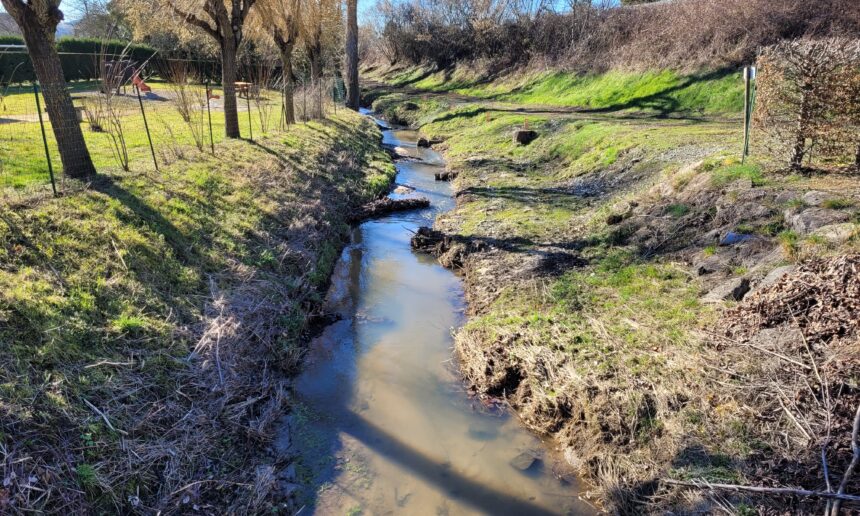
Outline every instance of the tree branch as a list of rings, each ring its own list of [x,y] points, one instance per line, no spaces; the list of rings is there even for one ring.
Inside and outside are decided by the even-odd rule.
[[[184,21],[189,24],[197,27],[203,30],[208,34],[216,39],[220,38],[219,32],[204,20],[191,13],[185,12],[180,9],[172,2],[168,3],[176,14],[183,18]]]
[[[775,488],[755,486],[749,486],[730,484],[710,483],[704,480],[688,482],[669,479],[660,480],[667,484],[700,489],[718,489],[734,491],[750,492],[761,494],[797,496],[830,499],[841,501],[847,501],[860,502],[860,496],[844,494],[845,493],[832,493],[791,488]]]

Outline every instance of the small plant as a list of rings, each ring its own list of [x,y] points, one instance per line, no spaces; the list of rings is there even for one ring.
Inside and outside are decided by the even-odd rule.
[[[732,165],[728,165],[715,169],[712,175],[711,180],[712,184],[717,187],[721,187],[742,179],[749,179],[753,186],[762,186],[765,182],[760,168],[755,165],[749,165],[736,164]]]
[[[715,255],[717,251],[717,246],[715,245],[709,245],[703,249],[703,255],[707,257],[709,257]]]
[[[174,97],[173,105],[188,128],[198,150],[203,151],[206,141],[207,121],[205,107],[208,100],[206,90],[193,84],[199,82],[194,77],[186,61],[171,61],[167,68],[167,74]]]
[[[278,91],[282,90],[273,76],[274,67],[266,63],[260,63],[252,67],[249,74],[254,85],[248,92],[251,101],[256,109],[260,122],[261,129],[263,133],[269,132],[273,112],[280,102],[270,100],[270,95],[278,95]]]
[[[690,212],[690,207],[684,204],[673,204],[667,207],[667,213],[673,217],[678,218],[682,217]]]
[[[793,258],[797,256],[799,238],[796,232],[789,230],[781,232],[778,236],[778,239],[786,254]]]
[[[83,109],[84,117],[90,130],[93,132],[105,132],[105,122],[106,116],[104,104],[102,97],[98,94],[93,96],[88,97],[83,100]]]
[[[834,210],[850,208],[854,205],[850,200],[842,198],[835,199],[829,199],[823,202],[822,207],[829,209],[836,209]]]

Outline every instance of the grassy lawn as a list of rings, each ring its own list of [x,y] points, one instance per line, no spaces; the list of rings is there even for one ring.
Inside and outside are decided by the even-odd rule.
[[[35,117],[37,113],[33,94],[25,92],[6,94],[0,105],[0,119],[26,116],[28,121],[10,121],[0,124],[0,189],[25,190],[34,187],[47,187],[49,179],[40,126]],[[158,162],[169,162],[196,148],[199,140],[203,151],[210,148],[209,124],[205,107],[198,107],[193,111],[190,122],[185,121],[171,100],[146,100],[144,106]],[[151,152],[137,98],[132,96],[122,96],[115,99],[120,117],[122,134],[128,151],[128,159],[131,171],[144,172],[154,170]],[[252,132],[255,138],[263,138],[277,131],[281,113],[277,92],[268,92],[269,101],[261,109],[252,101],[249,118],[245,100],[239,99],[243,110],[239,114],[240,131],[246,139]],[[97,170],[105,172],[122,167],[117,157],[120,150],[115,143],[120,133],[104,120],[103,124],[107,130],[93,131],[85,120],[81,125],[89,149]],[[49,150],[56,176],[60,181],[62,167],[49,121],[45,115]],[[212,109],[212,135],[216,145],[224,140],[224,114],[220,109]],[[153,83],[154,90],[166,98],[172,98],[173,93],[168,85]],[[73,83],[73,88],[92,96],[91,83]],[[84,105],[86,97],[78,94],[75,101],[76,106]],[[203,87],[191,86],[199,93],[203,93]],[[215,90],[214,95],[221,95],[220,91]]]

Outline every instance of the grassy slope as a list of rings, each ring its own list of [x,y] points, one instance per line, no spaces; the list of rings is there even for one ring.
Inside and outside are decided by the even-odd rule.
[[[488,82],[469,69],[456,70],[451,73],[426,71],[421,69],[408,69],[402,72],[386,75],[385,82],[397,86],[409,86],[422,90],[452,92],[482,99],[536,105],[570,107],[601,111],[642,110],[667,114],[684,112],[715,113],[739,113],[743,110],[742,84],[736,71],[728,70],[686,75],[667,70],[638,73],[614,71],[598,75],[586,75],[553,71],[534,72],[507,77]]]
[[[480,86],[479,97],[501,99],[600,107],[620,102],[627,105],[622,116],[511,113],[513,106],[459,99],[446,105],[443,96],[409,97],[419,109],[403,110],[406,94],[396,93],[378,98],[374,106],[413,121],[427,137],[442,139],[449,167],[457,172],[458,208],[436,222],[440,230],[465,237],[474,248],[448,251],[466,253],[464,270],[473,317],[455,339],[465,373],[483,394],[507,396],[530,426],[558,436],[570,460],[598,482],[605,502],[622,512],[642,510],[628,505],[647,493],[653,479],[667,476],[737,482],[752,481],[746,461],[773,452],[763,430],[742,399],[702,374],[720,362],[707,336],[720,316],[721,307],[702,303],[699,296],[714,285],[715,277],[698,277],[689,264],[726,251],[701,237],[710,230],[754,232],[788,253],[754,272],[759,275],[780,264],[811,256],[844,253],[846,248],[795,235],[785,227],[778,193],[823,188],[838,192],[857,190],[850,179],[805,178],[775,174],[758,164],[738,165],[739,129],[733,121],[683,119],[684,111],[668,113],[673,119],[649,119],[650,105],[632,106],[628,99],[642,97],[642,85],[671,73],[647,74],[637,81],[619,74],[581,80],[586,84],[615,84],[615,93],[583,102],[582,92],[552,96],[553,85],[577,81],[561,74],[547,75],[528,88],[507,93],[510,84],[530,83],[530,78]],[[678,104],[688,111],[720,111],[736,117],[738,90],[728,77],[700,85],[715,87],[714,97],[703,96],[698,86],[677,91]],[[742,210],[730,211],[718,227],[714,214],[751,192],[762,192],[769,216],[749,219]],[[465,92],[463,83],[437,84],[416,72],[408,82],[395,75],[395,83]],[[526,123],[541,136],[527,148],[514,144],[510,135]],[[719,275],[723,280],[752,275],[749,263],[732,261]],[[606,225],[608,215],[627,211],[632,205],[634,215],[625,225]],[[661,501],[689,507],[687,499],[663,492]],[[843,204],[856,207],[860,199],[850,197]],[[847,248],[860,248],[856,235]]]
[[[271,436],[272,423],[285,401],[279,375],[295,366],[308,314],[317,304],[346,232],[348,210],[386,191],[395,171],[377,145],[379,134],[373,123],[343,112],[331,120],[300,125],[256,143],[229,141],[218,145],[214,156],[185,148],[186,158],[162,164],[162,171],[98,177],[90,187],[56,198],[0,210],[0,442],[7,456],[4,472],[36,476],[35,487],[51,490],[51,496],[34,502],[13,499],[26,491],[18,482],[10,487],[14,506],[76,512],[91,508],[113,512],[159,508],[172,511],[186,494],[196,503],[222,511],[229,507],[258,508],[271,486],[254,485],[252,461]],[[178,488],[201,479],[205,481],[190,491]],[[106,414],[103,419],[90,404]]]

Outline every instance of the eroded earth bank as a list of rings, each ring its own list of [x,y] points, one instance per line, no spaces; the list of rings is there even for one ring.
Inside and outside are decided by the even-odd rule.
[[[475,394],[488,401],[509,403],[522,421],[539,434],[556,439],[568,462],[596,484],[591,493],[610,512],[711,511],[720,508],[808,511],[820,502],[812,498],[764,496],[701,487],[705,484],[796,486],[825,491],[820,442],[831,435],[823,452],[832,471],[843,472],[851,461],[851,427],[859,398],[856,389],[860,295],[858,241],[860,193],[854,172],[790,174],[753,160],[741,164],[741,120],[717,98],[691,95],[684,88],[711,87],[731,91],[733,78],[725,75],[649,94],[648,98],[590,110],[517,101],[508,91],[524,96],[542,86],[533,82],[468,83],[468,74],[403,69],[365,72],[378,81],[364,96],[387,119],[419,129],[423,142],[444,154],[448,167],[438,178],[453,181],[457,206],[412,238],[414,247],[432,253],[463,278],[469,319],[453,338],[459,363]]]

